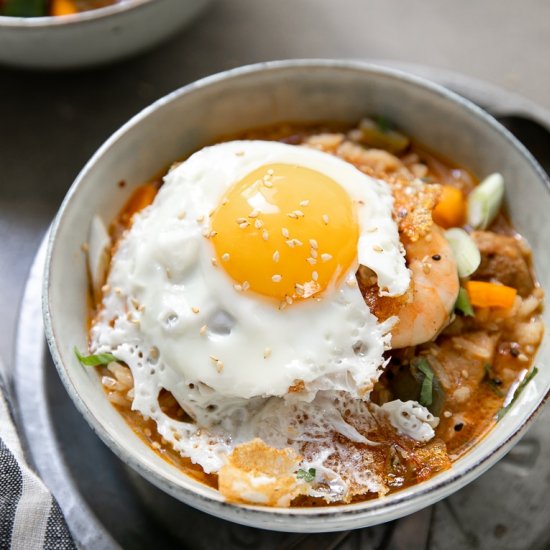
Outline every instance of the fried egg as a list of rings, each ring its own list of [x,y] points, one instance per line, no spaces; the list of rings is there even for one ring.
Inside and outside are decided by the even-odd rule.
[[[347,390],[360,397],[370,390],[383,363],[382,354],[389,342],[388,324],[379,324],[364,302],[354,277],[359,263],[376,272],[382,294],[401,295],[409,286],[409,277],[392,212],[392,196],[386,184],[365,175],[346,162],[312,149],[264,141],[235,141],[204,148],[169,173],[153,204],[138,215],[112,258],[109,280],[111,294],[105,297],[103,321],[93,328],[95,348],[113,350],[130,339],[120,321],[130,317],[137,332],[133,340],[145,358],[153,354],[159,369],[167,369],[187,384],[204,384],[218,395],[229,397],[282,396],[293,390],[313,394],[320,389]]]
[[[276,447],[312,440],[320,443],[335,432],[354,442],[369,442],[341,415],[362,403],[359,419],[370,423],[366,400],[384,365],[383,353],[390,345],[392,319],[379,323],[364,301],[354,276],[360,263],[376,273],[381,294],[398,296],[408,289],[410,278],[392,211],[392,195],[386,183],[367,176],[345,161],[313,149],[263,141],[232,141],[203,149],[169,172],[153,203],[135,216],[132,225],[118,242],[111,264],[100,311],[91,329],[91,351],[110,352],[131,369],[134,382],[132,409],[155,421],[159,433],[182,455],[201,465],[205,473],[218,472],[235,446],[258,437]],[[349,486],[333,471],[323,465],[330,451],[321,445],[319,454],[308,458],[308,464],[319,467],[331,488],[327,498],[340,499]],[[161,410],[157,397],[163,388],[171,392],[190,419],[172,419]],[[377,492],[381,483],[369,474],[361,483]]]

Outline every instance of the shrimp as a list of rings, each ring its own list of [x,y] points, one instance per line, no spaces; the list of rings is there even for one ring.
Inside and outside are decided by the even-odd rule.
[[[449,323],[459,291],[459,281],[456,263],[449,244],[445,238],[441,229],[433,225],[430,233],[415,242],[405,243],[406,257],[411,274],[411,284],[407,294],[396,298],[378,296],[378,287],[369,283],[369,276],[360,272],[358,280],[367,304],[380,321],[394,316],[398,318],[391,331],[392,336],[391,347],[394,349],[417,345],[434,339]]]

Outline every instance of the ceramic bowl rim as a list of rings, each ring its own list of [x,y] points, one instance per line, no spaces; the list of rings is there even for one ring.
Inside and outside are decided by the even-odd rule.
[[[410,512],[405,509],[411,502],[415,511],[433,503],[467,484],[490,467],[507,452],[533,422],[550,396],[550,385],[537,396],[526,419],[514,426],[514,431],[505,439],[489,449],[482,458],[467,467],[457,468],[455,463],[445,478],[445,471],[427,481],[380,499],[320,508],[274,508],[235,504],[200,493],[185,486],[173,486],[171,482],[127,451],[123,445],[113,438],[99,422],[80,396],[70,380],[58,349],[52,323],[49,293],[51,263],[57,235],[64,217],[81,183],[94,168],[97,161],[125,134],[158,109],[186,95],[223,81],[263,72],[298,69],[330,69],[356,71],[399,80],[431,92],[477,116],[517,149],[538,176],[540,182],[550,193],[550,180],[542,168],[527,149],[489,114],[470,101],[440,85],[402,71],[358,60],[294,59],[258,63],[235,68],[208,76],[180,88],[159,99],[138,113],[111,135],[99,148],[85,165],[68,191],[50,230],[44,276],[42,301],[46,338],[56,367],[71,397],[92,428],[116,455],[161,489],[181,500],[223,518],[262,528],[317,531],[357,527],[357,516],[375,518],[369,525],[397,518]],[[272,524],[275,515],[289,522],[284,526]],[[329,529],[322,526],[331,518],[340,520],[339,525],[329,524]],[[292,525],[300,520],[305,523]]]

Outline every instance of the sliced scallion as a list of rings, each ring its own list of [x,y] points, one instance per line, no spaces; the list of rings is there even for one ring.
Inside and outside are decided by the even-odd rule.
[[[467,220],[469,225],[476,229],[486,229],[492,222],[496,216],[501,206],[504,195],[504,182],[501,173],[493,173],[483,180],[468,196],[467,213]]]
[[[431,368],[427,359],[423,358],[416,364],[417,369],[424,375],[421,387],[419,402],[422,406],[428,407],[432,404],[433,398],[433,382],[434,374]]]
[[[86,356],[82,355],[75,346],[74,351],[76,356],[80,363],[84,366],[96,366],[105,365],[117,361],[116,357],[110,353],[103,353],[92,355]]]
[[[303,469],[299,469],[296,475],[297,479],[302,479],[307,482],[311,482],[315,479],[316,475],[316,469],[314,468],[309,468],[307,471]]]
[[[453,228],[445,231],[445,236],[450,245],[457,264],[458,273],[460,278],[464,278],[469,276],[475,272],[479,266],[481,261],[481,257],[480,252],[476,244],[470,236],[463,229],[457,228]]]
[[[525,377],[520,383],[515,390],[511,399],[508,404],[500,409],[497,414],[496,417],[497,422],[501,420],[502,418],[510,409],[517,400],[527,385],[538,373],[538,368],[534,367]]]
[[[456,302],[455,303],[454,309],[460,312],[465,316],[470,316],[472,317],[476,315],[471,304],[468,294],[467,290],[462,286],[459,290]]]

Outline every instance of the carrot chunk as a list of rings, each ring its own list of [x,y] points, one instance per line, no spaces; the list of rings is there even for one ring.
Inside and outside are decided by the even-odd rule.
[[[432,214],[434,222],[446,229],[453,227],[460,227],[464,222],[466,207],[466,202],[462,191],[450,185],[443,185],[441,197]]]
[[[52,0],[50,11],[52,16],[60,16],[74,14],[79,13],[73,0]]]
[[[517,292],[515,288],[494,283],[478,281],[467,281],[466,288],[472,305],[478,307],[486,307],[509,308],[513,306]]]

